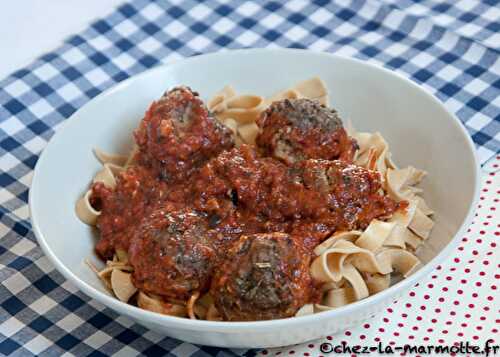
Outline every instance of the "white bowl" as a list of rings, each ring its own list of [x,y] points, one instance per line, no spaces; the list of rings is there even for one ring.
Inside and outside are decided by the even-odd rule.
[[[34,232],[42,249],[59,271],[86,294],[119,313],[128,316],[147,327],[179,339],[198,344],[232,347],[270,347],[294,344],[321,337],[360,323],[394,301],[446,259],[456,247],[459,238],[471,220],[479,189],[479,173],[473,144],[460,122],[431,95],[410,81],[390,71],[357,60],[308,51],[277,49],[254,49],[223,52],[189,58],[169,65],[155,68],[125,81],[94,99],[74,114],[54,136],[39,159],[32,182],[29,204]],[[419,253],[425,265],[410,277],[375,295],[355,303],[330,311],[303,317],[259,322],[224,322],[196,321],[153,313],[121,302],[107,293],[100,282],[84,263],[85,257],[98,262],[93,250],[96,240],[91,229],[78,220],[74,211],[75,203],[100,166],[91,151],[95,147],[112,152],[126,152],[132,141],[132,132],[142,117],[148,105],[168,88],[182,84],[189,85],[206,99],[226,84],[231,84],[240,92],[267,95],[313,76],[320,76],[329,88],[332,106],[338,110],[344,119],[349,118],[359,131],[380,131],[387,140],[397,163],[425,169],[429,174],[423,185],[427,202],[436,211],[436,224],[431,236]]]

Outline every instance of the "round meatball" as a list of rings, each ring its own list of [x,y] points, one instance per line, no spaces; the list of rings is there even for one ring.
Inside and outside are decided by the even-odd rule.
[[[329,160],[340,159],[348,162],[352,162],[357,143],[348,136],[336,111],[325,106],[314,100],[304,99],[298,99],[292,100],[286,99],[281,101],[274,102],[261,116],[258,121],[260,132],[255,142],[265,155],[277,158],[289,164],[306,159],[324,159]]]
[[[187,178],[193,170],[218,153],[233,146],[233,141],[231,131],[216,120],[208,111],[196,92],[187,87],[177,87],[164,94],[161,99],[153,103],[148,110],[135,133],[136,142],[139,148],[139,161],[151,167],[164,179],[170,181],[178,181]]]
[[[186,210],[169,213],[160,209],[145,217],[132,238],[129,249],[129,261],[134,268],[133,281],[135,286],[147,292],[179,300],[186,300],[195,292],[202,292],[208,289],[215,260],[215,252],[210,243],[206,219],[193,211]]]
[[[243,236],[232,246],[224,263],[217,268],[212,282],[211,291],[217,309],[225,320],[234,321],[268,320],[293,316],[300,308],[310,300],[312,292],[312,283],[309,271],[309,257],[292,237],[284,233],[266,233]]]
[[[301,182],[305,187],[321,194],[322,199],[328,204],[331,217],[335,219],[335,226],[337,230],[365,229],[374,218],[382,219],[390,217],[400,206],[389,197],[379,192],[382,187],[381,177],[379,173],[356,165],[348,164],[342,161],[312,160],[303,160],[290,168],[291,180]]]

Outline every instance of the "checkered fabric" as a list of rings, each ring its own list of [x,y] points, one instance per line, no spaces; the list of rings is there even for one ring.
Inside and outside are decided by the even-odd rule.
[[[256,351],[239,351],[196,346],[158,335],[113,312],[79,292],[56,271],[38,247],[30,227],[27,204],[29,185],[38,156],[62,122],[79,108],[102,91],[131,76],[151,67],[183,57],[230,48],[257,47],[283,47],[306,48],[360,58],[392,69],[421,84],[433,93],[462,120],[477,146],[479,156],[483,162],[500,149],[500,51],[499,27],[500,11],[497,0],[447,2],[399,0],[286,1],[164,1],[133,0],[104,18],[93,23],[82,33],[68,38],[60,48],[39,58],[31,66],[18,70],[0,83],[0,355],[109,355],[115,353],[126,355],[140,355],[209,356],[253,355]]]

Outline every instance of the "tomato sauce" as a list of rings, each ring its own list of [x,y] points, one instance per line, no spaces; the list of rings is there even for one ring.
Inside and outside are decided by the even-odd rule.
[[[167,93],[165,98],[151,106],[136,133],[136,141],[140,149],[132,165],[118,175],[116,187],[112,189],[96,182],[92,187],[91,204],[102,212],[97,221],[100,238],[95,251],[104,259],[111,259],[116,249],[128,251],[131,263],[134,267],[133,282],[142,290],[176,301],[186,301],[192,293],[208,291],[214,272],[227,264],[228,257],[243,236],[278,233],[287,234],[286,238],[270,238],[278,248],[281,255],[272,261],[280,262],[292,256],[297,259],[286,247],[296,247],[308,257],[316,245],[338,230],[365,229],[373,218],[388,218],[394,211],[406,208],[380,193],[381,183],[379,173],[349,164],[349,159],[329,160],[310,158],[288,163],[276,158],[263,156],[257,148],[245,145],[235,149],[227,131],[211,117],[195,94],[184,88],[178,94]],[[312,291],[300,293],[295,289],[279,289],[281,295],[291,290],[290,297],[300,296],[301,303],[315,295]],[[284,310],[288,316],[300,306],[291,302]],[[255,319],[264,316],[279,317],[279,313],[267,313],[255,312]],[[346,157],[351,158],[352,138],[343,142],[348,147]],[[241,318],[251,319],[252,311],[245,310],[243,315],[235,314]],[[311,284],[295,284],[300,289],[311,289]],[[292,266],[303,266],[294,261]]]

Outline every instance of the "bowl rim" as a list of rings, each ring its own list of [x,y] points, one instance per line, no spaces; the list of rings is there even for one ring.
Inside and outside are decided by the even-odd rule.
[[[224,50],[175,60],[149,69],[139,74],[134,75],[99,94],[81,107],[67,119],[54,136],[62,136],[75,121],[74,118],[77,113],[88,105],[94,105],[108,95],[131,85],[139,78],[147,76],[157,71],[163,71],[167,68],[184,65],[211,57],[225,56],[236,54],[280,53],[294,55],[298,54],[320,56],[327,57],[339,61],[354,62],[358,65],[366,67],[374,71],[378,71],[402,81],[408,85],[421,92],[430,100],[442,108],[449,116],[454,125],[458,128],[464,139],[472,156],[475,168],[474,183],[474,196],[469,205],[466,216],[453,238],[437,255],[413,274],[384,290],[366,298],[332,310],[303,316],[271,320],[237,322],[194,320],[156,313],[128,304],[100,291],[84,281],[66,267],[53,252],[45,239],[37,221],[37,215],[34,209],[36,197],[35,193],[40,170],[47,157],[46,153],[53,142],[53,136],[49,142],[43,150],[35,168],[29,192],[29,208],[32,227],[36,238],[44,253],[60,273],[80,290],[89,296],[118,313],[129,316],[137,321],[144,321],[165,326],[170,326],[180,329],[195,331],[208,331],[230,333],[250,332],[259,328],[259,332],[284,327],[289,327],[328,320],[351,314],[355,311],[375,305],[384,300],[389,299],[400,291],[405,291],[446,259],[458,244],[459,238],[470,224],[478,202],[480,186],[480,169],[474,144],[460,120],[452,113],[431,93],[425,87],[421,86],[399,73],[378,65],[358,59],[337,54],[303,49],[277,48],[251,48],[247,49]]]

